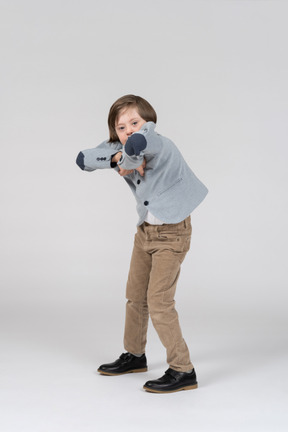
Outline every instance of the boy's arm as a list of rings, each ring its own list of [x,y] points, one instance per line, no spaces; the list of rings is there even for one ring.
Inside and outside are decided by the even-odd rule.
[[[120,142],[112,143],[108,143],[108,141],[105,141],[95,148],[84,150],[79,153],[76,160],[77,165],[83,170],[88,171],[92,171],[98,169],[112,168],[117,166],[117,160],[115,164],[112,160],[115,155],[120,151],[122,151],[122,145]]]
[[[143,162],[145,155],[155,155],[161,151],[162,147],[162,141],[161,136],[154,131],[155,123],[151,122],[146,122],[139,131],[132,134],[128,139],[126,143],[123,147],[123,151],[122,156],[118,163],[119,167],[128,170],[133,169],[137,169]]]

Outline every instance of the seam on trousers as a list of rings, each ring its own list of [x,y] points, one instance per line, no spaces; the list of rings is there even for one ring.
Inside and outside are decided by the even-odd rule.
[[[144,320],[143,313],[144,310],[143,305],[143,301],[141,304],[141,313],[139,315],[140,323],[139,327],[140,329],[138,337],[139,341],[138,339],[139,346],[140,348],[141,346],[141,350],[138,351],[141,352],[142,350],[142,341],[143,325],[143,318]]]

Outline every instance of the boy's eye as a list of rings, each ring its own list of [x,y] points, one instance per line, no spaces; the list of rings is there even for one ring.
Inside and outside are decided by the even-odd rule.
[[[137,125],[138,122],[136,121],[132,123],[134,124],[132,125]]]

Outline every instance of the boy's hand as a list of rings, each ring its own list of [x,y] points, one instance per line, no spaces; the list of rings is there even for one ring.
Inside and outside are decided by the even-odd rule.
[[[122,169],[118,164],[119,170],[119,172],[118,172],[120,176],[125,176],[130,174],[135,170],[128,170]]]
[[[135,170],[126,170],[122,168],[118,164],[119,170],[119,172],[118,172],[120,176],[125,176],[130,174]],[[136,169],[142,177],[143,175],[144,177],[144,171],[146,166],[146,162],[145,157],[142,164]]]
[[[119,152],[115,154],[112,159],[112,162],[114,162],[118,163],[122,155],[122,152]]]

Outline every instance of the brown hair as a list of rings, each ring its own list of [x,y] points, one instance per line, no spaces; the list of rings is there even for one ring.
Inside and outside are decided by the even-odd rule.
[[[108,117],[108,124],[110,137],[109,138],[109,142],[114,142],[119,140],[115,128],[115,124],[120,113],[123,109],[128,108],[135,107],[140,115],[146,122],[150,121],[157,122],[157,115],[153,107],[149,104],[150,103],[141,97],[130,94],[121,97],[114,102],[110,109]]]

